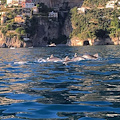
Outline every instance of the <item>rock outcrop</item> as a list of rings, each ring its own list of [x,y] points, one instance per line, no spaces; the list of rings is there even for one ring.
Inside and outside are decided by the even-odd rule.
[[[69,37],[72,32],[73,28],[72,29],[72,24],[70,19],[72,19],[68,16],[67,16],[64,23],[62,30],[62,34],[68,37],[66,38],[70,38]]]
[[[31,36],[31,41],[29,42],[22,41],[20,40],[16,37],[11,38],[9,37],[5,37],[1,32],[0,35],[0,47],[12,47],[10,46],[17,47],[28,47],[33,46],[37,47],[41,46],[45,46],[53,39],[57,39],[61,36],[59,35],[65,35],[68,40],[67,45],[71,46],[75,46],[92,45],[113,45],[111,44],[119,45],[120,43],[118,38],[114,38],[98,39],[92,39],[94,40],[89,39],[85,40],[81,40],[77,37],[72,37],[74,38],[69,39],[70,34],[71,34],[73,29],[75,29],[71,22],[71,19],[68,13],[69,13],[69,9],[67,8],[71,8],[77,6],[79,7],[82,6],[83,0],[35,0],[37,5],[37,3],[43,3],[49,7],[53,8],[57,10],[58,10],[59,14],[59,18],[55,20],[50,18],[44,17],[37,17],[38,21],[38,25],[34,36],[32,38]]]
[[[55,7],[59,8],[63,6],[64,3],[68,3],[68,6],[71,8],[75,6],[80,6],[80,4],[84,1],[82,0],[36,0],[36,3],[43,3],[49,7],[54,8]]]
[[[1,48],[12,47],[18,47],[16,48],[24,47],[28,47],[32,46],[32,43],[30,42],[25,42],[18,39],[18,37],[16,37],[16,36],[12,38],[8,37],[5,37],[0,31],[0,46]]]
[[[39,17],[37,18],[39,22],[38,21],[38,26],[36,32],[36,33],[32,39],[33,45],[34,46],[38,47],[41,46],[46,46],[50,40],[55,39],[57,39],[59,35],[59,22],[58,21],[54,21],[51,19],[47,20],[49,19],[45,19],[41,17]]]
[[[113,39],[109,38],[107,38],[101,39],[103,38],[96,39],[92,39],[82,40],[77,37],[73,37],[73,38],[69,40],[67,44],[70,46],[79,46],[92,45],[90,46],[95,45],[120,45],[120,40],[119,42],[118,38],[111,38]]]

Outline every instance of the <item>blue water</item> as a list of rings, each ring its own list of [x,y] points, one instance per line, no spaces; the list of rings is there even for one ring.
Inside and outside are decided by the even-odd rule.
[[[83,47],[43,47],[30,49],[28,48],[18,48],[13,50],[0,48],[0,119],[3,120],[120,120],[120,46],[85,46]],[[61,59],[68,55],[71,59],[73,56],[75,52],[80,56],[86,53],[94,54],[97,53],[99,54],[100,58],[96,60],[85,60],[77,62],[73,62],[66,64],[59,62],[54,63],[52,62],[39,62],[39,58],[45,59],[52,54],[57,57],[61,58]]]

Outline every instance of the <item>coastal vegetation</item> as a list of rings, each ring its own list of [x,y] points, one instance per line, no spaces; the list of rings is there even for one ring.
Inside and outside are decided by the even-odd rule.
[[[120,14],[120,10],[116,9],[105,9],[107,8],[101,9],[94,8],[92,9],[87,9],[85,13],[79,14],[77,8],[78,7],[73,7],[75,8],[71,9],[71,20],[73,27],[74,28],[72,33],[71,33],[70,37],[76,36],[82,40],[89,39],[101,38],[114,37],[119,37],[120,35],[120,20],[119,18]]]
[[[4,36],[6,36],[12,38],[15,36],[16,36],[20,39],[18,40],[23,40],[24,37],[29,37],[29,38],[34,36],[35,35],[38,28],[38,22],[39,18],[46,19],[44,20],[49,21],[49,12],[53,11],[53,9],[52,8],[48,8],[48,6],[47,6],[43,3],[36,4],[36,6],[38,10],[38,12],[34,14],[33,9],[23,9],[22,7],[16,8],[16,6],[6,7],[4,7],[5,4],[2,2],[4,4],[3,7],[4,8],[1,8],[0,12],[5,12],[6,19],[3,25],[0,25],[0,29]],[[16,22],[15,19],[16,16],[22,16],[22,19],[25,21],[23,22],[19,22],[21,21]],[[51,20],[56,21],[56,19],[54,18],[50,18]],[[56,39],[50,40],[52,39],[48,40],[51,42],[55,40]],[[29,15],[26,15],[27,12],[28,14],[28,10],[29,12],[30,10]],[[1,13],[0,15],[1,17]]]
[[[70,10],[68,2],[64,2],[60,8],[51,8],[46,5],[47,4],[41,3],[37,3],[31,8],[25,8],[21,5],[17,6],[19,7],[14,6],[14,4],[8,5],[3,1],[5,0],[1,0],[2,6],[1,4],[0,13],[1,21],[0,29],[4,36],[6,37],[13,38],[15,37],[22,41],[26,40],[23,38],[33,39],[37,38],[41,41],[43,40],[44,41],[49,44],[49,43],[62,44],[66,44],[68,39],[71,40],[75,38],[83,42],[89,40],[87,41],[91,40],[92,42],[96,39],[101,40],[99,39],[103,40],[106,38],[117,38],[119,41],[120,33],[120,2],[113,1],[114,5],[113,4],[113,8],[107,8],[106,5],[110,2],[112,1],[108,0],[84,0],[82,5],[78,10],[78,7],[75,7],[71,9]],[[34,40],[31,42],[35,42],[38,43]],[[52,32],[56,34],[54,36]],[[64,27],[66,29],[63,31]],[[37,42],[41,44],[42,42]],[[1,22],[3,19],[3,23]],[[59,35],[58,33],[57,31],[59,31]],[[71,25],[72,22],[72,27]]]
[[[84,0],[83,6],[91,7],[92,8],[100,6],[105,6],[106,4],[109,0]]]
[[[5,4],[6,2],[6,0],[1,0],[1,4]]]

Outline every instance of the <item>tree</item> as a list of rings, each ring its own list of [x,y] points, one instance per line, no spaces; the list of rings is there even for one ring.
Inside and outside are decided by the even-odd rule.
[[[16,32],[19,34],[21,34],[21,31],[25,29],[21,27],[20,27],[16,29]]]
[[[10,30],[11,29],[11,25],[9,24],[6,26],[7,30]]]
[[[6,3],[6,0],[1,0],[1,3],[2,5]]]
[[[23,29],[21,32],[21,35],[25,35],[26,33],[25,29],[24,31]]]
[[[7,32],[6,26],[5,28],[2,28],[1,32],[2,32],[4,36]]]

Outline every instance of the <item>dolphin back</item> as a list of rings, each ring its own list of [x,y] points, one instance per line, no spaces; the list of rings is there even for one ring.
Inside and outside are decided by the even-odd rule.
[[[98,53],[97,53],[93,55],[94,57],[98,58],[99,57]]]

